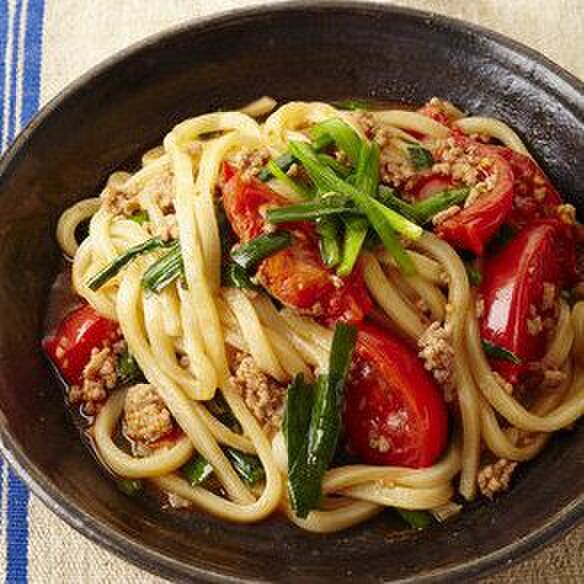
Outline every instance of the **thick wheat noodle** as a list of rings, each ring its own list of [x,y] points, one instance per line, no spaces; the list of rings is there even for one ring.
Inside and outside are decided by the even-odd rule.
[[[171,448],[155,452],[148,457],[138,458],[132,456],[119,449],[111,438],[114,433],[123,409],[127,390],[121,389],[112,394],[97,416],[95,427],[95,439],[99,447],[100,455],[108,466],[115,472],[121,476],[129,478],[145,478],[157,476],[174,471],[184,464],[192,457],[193,447],[189,439],[185,436],[180,438]]]
[[[415,247],[428,253],[441,263],[449,278],[449,289],[448,302],[451,310],[447,311],[446,322],[452,326],[453,346],[455,357],[455,378],[458,401],[462,417],[463,435],[461,479],[459,490],[468,500],[474,496],[476,489],[476,480],[480,456],[480,439],[479,400],[478,391],[468,365],[468,353],[465,341],[464,321],[466,316],[474,319],[474,311],[470,304],[469,284],[465,269],[459,257],[449,245],[430,233],[426,232],[414,243]]]
[[[584,413],[584,378],[576,373],[574,380],[574,394],[552,411],[540,416],[533,414],[527,410],[501,387],[494,376],[489,366],[481,346],[478,324],[475,318],[468,318],[466,323],[468,344],[470,353],[469,358],[473,373],[485,398],[497,412],[513,425],[522,430],[534,432],[553,432],[572,423]]]
[[[424,326],[418,315],[410,304],[404,300],[393,283],[388,280],[375,257],[368,253],[363,253],[364,277],[367,287],[373,297],[393,322],[410,337],[413,339],[417,339],[423,334]]]

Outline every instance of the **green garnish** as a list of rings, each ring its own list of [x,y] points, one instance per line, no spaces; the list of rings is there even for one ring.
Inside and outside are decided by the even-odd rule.
[[[139,256],[159,248],[169,247],[169,243],[163,241],[162,239],[156,237],[147,240],[130,248],[124,253],[119,256],[89,280],[88,287],[92,290],[96,291],[108,281],[117,275],[123,267],[127,265],[130,261]]]
[[[327,154],[318,153],[317,157],[319,161],[328,166],[337,174],[343,178],[347,177],[351,174],[352,170],[350,167],[340,162],[333,157]]]
[[[360,213],[355,208],[349,198],[341,195],[331,194],[312,201],[268,209],[266,217],[269,222],[276,224],[307,220],[315,220],[328,215],[337,215],[341,213]]]
[[[429,168],[434,164],[434,160],[430,151],[420,146],[408,146],[408,152],[413,165],[416,170],[421,170]]]
[[[307,199],[311,198],[311,194],[299,182],[294,180],[284,172],[274,160],[271,160],[267,165],[267,167],[275,178],[299,194],[303,199]]]
[[[410,526],[416,529],[423,529],[429,527],[433,523],[433,519],[430,513],[420,510],[411,510],[396,508],[396,510],[403,520],[407,522]]]
[[[370,197],[339,177],[329,168],[321,164],[311,147],[303,143],[291,141],[290,148],[295,157],[301,162],[316,185],[323,192],[336,192],[351,198],[358,208],[366,215],[369,222],[378,234],[387,249],[394,257],[399,268],[407,275],[415,274],[415,268],[396,235],[396,231],[411,239],[415,239],[423,233],[422,229],[406,218],[385,206],[374,198]]]
[[[287,172],[295,161],[294,157],[290,152],[286,152],[274,160],[275,164],[279,167],[282,172]],[[313,142],[314,149],[318,151],[332,144],[332,139],[329,135],[324,135]],[[259,180],[265,182],[274,176],[266,164],[258,174]]]
[[[231,261],[223,262],[221,274],[221,285],[225,287],[253,290],[259,291],[260,287],[254,283],[249,275],[244,268]]]
[[[478,267],[471,262],[468,261],[464,263],[467,274],[469,281],[472,286],[479,286],[482,281],[482,274]]]
[[[118,383],[123,384],[130,384],[144,379],[144,375],[132,354],[125,350],[118,357],[116,370]]]
[[[181,468],[181,473],[189,483],[193,487],[200,485],[206,481],[214,472],[213,466],[201,455],[198,454]]]
[[[426,223],[430,220],[438,213],[445,210],[454,205],[458,205],[464,202],[468,196],[470,191],[468,188],[460,188],[458,189],[453,189],[440,192],[412,205],[411,208],[419,223],[422,224]]]
[[[319,236],[319,246],[321,258],[327,267],[335,267],[341,260],[341,249],[339,241],[339,226],[334,217],[322,216],[316,222],[316,230]]]
[[[142,491],[143,487],[143,482],[138,479],[125,479],[117,479],[116,484],[117,488],[123,493],[129,496],[133,497],[137,495]]]
[[[337,118],[331,118],[314,126],[311,131],[312,138],[316,140],[325,136],[330,136],[338,148],[345,153],[354,164],[357,163],[363,141],[355,131],[345,122]],[[295,154],[293,149],[291,153]]]
[[[225,448],[225,453],[242,479],[250,485],[253,485],[265,478],[265,471],[258,457],[250,454],[245,453],[230,447]]]
[[[145,272],[142,278],[142,287],[150,291],[158,294],[167,286],[173,282],[182,275],[184,270],[179,241],[175,241],[169,248],[169,251],[153,263]]]
[[[388,207],[389,207],[413,222],[418,223],[418,218],[415,213],[411,204],[398,197],[393,189],[384,185],[380,185],[377,192],[377,196],[378,200]]]
[[[308,406],[308,398],[296,399],[287,404],[287,438],[289,461],[289,494],[293,509],[298,517],[306,517],[311,510],[317,508],[320,502],[322,478],[335,453],[340,432],[342,405],[345,383],[352,357],[357,332],[354,326],[340,323],[336,325],[331,351],[328,375],[321,375],[317,380],[307,433],[302,436],[296,435],[292,440],[291,431],[299,432],[305,429]],[[291,420],[296,420],[293,426]]]
[[[129,218],[133,221],[141,225],[149,221],[149,216],[146,210],[139,210],[132,214]]]
[[[263,259],[277,252],[290,246],[292,242],[292,237],[289,232],[281,231],[261,235],[245,243],[239,245],[231,251],[231,259],[238,265],[246,270],[255,268]]]
[[[225,399],[220,393],[216,393],[215,397],[211,400],[207,402],[207,408],[219,421],[236,433],[241,433],[242,429],[238,421]]]
[[[490,357],[505,360],[510,362],[514,364],[521,364],[521,359],[511,351],[505,348],[490,342],[484,339],[481,340],[483,349],[486,355]]]

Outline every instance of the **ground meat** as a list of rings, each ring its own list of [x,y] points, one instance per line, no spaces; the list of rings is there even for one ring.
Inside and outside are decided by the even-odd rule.
[[[125,434],[131,439],[142,444],[147,445],[157,441],[171,432],[173,428],[173,422],[170,412],[153,386],[148,384],[136,384],[127,391],[124,408]]]
[[[452,340],[452,329],[450,325],[442,326],[438,321],[434,321],[426,330],[417,342],[420,349],[419,355],[424,362],[424,366],[426,370],[431,371],[436,381],[441,385],[444,392],[445,400],[449,402],[453,401],[455,393],[454,366],[455,355],[454,350],[451,344]]]
[[[489,498],[493,498],[495,494],[505,490],[508,488],[511,476],[518,463],[514,462],[502,458],[491,464],[489,464],[480,469],[477,478],[477,482],[480,492],[485,496]]]
[[[262,426],[266,427],[271,430],[277,430],[280,426],[286,391],[284,387],[260,370],[252,357],[248,355],[238,354],[236,358],[237,367],[232,380],[242,396],[247,406]]]
[[[258,174],[263,167],[270,159],[270,151],[266,148],[263,147],[258,149],[250,151],[243,151],[236,156],[231,162],[240,170],[242,179],[244,180],[248,180]]]
[[[68,397],[71,403],[81,403],[83,407],[83,411],[88,415],[95,415],[99,410],[100,405],[104,402],[108,395],[108,391],[114,388],[117,382],[117,375],[116,371],[117,361],[117,353],[116,348],[106,344],[103,348],[94,348],[91,353],[91,357],[83,371],[81,385],[72,385],[69,389]]]
[[[556,298],[556,287],[553,283],[547,282],[543,282],[542,309],[545,311],[551,310],[554,306]]]
[[[475,312],[477,319],[481,319],[484,315],[485,313],[485,302],[483,297],[479,295],[476,300],[475,305]]]
[[[566,378],[566,374],[562,371],[555,368],[550,368],[543,371],[543,388],[554,388],[558,387],[563,383]]]

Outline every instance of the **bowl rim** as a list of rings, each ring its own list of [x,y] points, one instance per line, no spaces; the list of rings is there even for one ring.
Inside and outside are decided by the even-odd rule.
[[[141,39],[100,62],[69,83],[43,106],[19,134],[0,159],[0,177],[36,129],[58,108],[91,80],[103,74],[125,60],[149,48],[153,48],[163,40],[187,32],[195,34],[236,21],[293,10],[308,10],[314,12],[356,11],[363,14],[380,12],[420,19],[465,33],[471,33],[495,42],[499,47],[536,63],[577,94],[579,98],[584,98],[584,82],[536,50],[488,28],[434,12],[371,1],[360,2],[353,0],[321,0],[316,3],[310,0],[289,0],[273,5],[255,5],[221,11],[208,16],[192,18]],[[183,562],[143,545],[97,519],[60,491],[31,460],[8,428],[2,411],[0,409],[0,453],[36,497],[55,514],[78,532],[117,556],[155,574],[172,578],[196,577],[209,582],[243,582],[238,578],[210,569]],[[461,578],[472,578],[506,568],[531,555],[569,531],[584,519],[584,492],[579,498],[560,510],[539,527],[521,540],[510,543],[492,552],[453,566],[440,567],[419,575],[407,576],[394,582],[398,583],[457,581]]]

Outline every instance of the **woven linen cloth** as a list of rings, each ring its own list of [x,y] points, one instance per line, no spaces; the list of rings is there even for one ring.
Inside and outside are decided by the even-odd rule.
[[[0,150],[4,150],[39,107],[86,70],[122,48],[153,33],[189,19],[259,2],[226,0],[0,0]],[[28,490],[0,458],[0,578],[11,584],[26,582],[47,584],[58,583],[130,583],[153,584],[165,581],[141,570],[108,553],[80,535],[44,507]],[[403,0],[401,5],[434,11],[478,23],[508,35],[537,49],[579,77],[584,77],[584,0],[440,0]],[[530,559],[487,579],[483,582],[584,582],[584,525]]]

